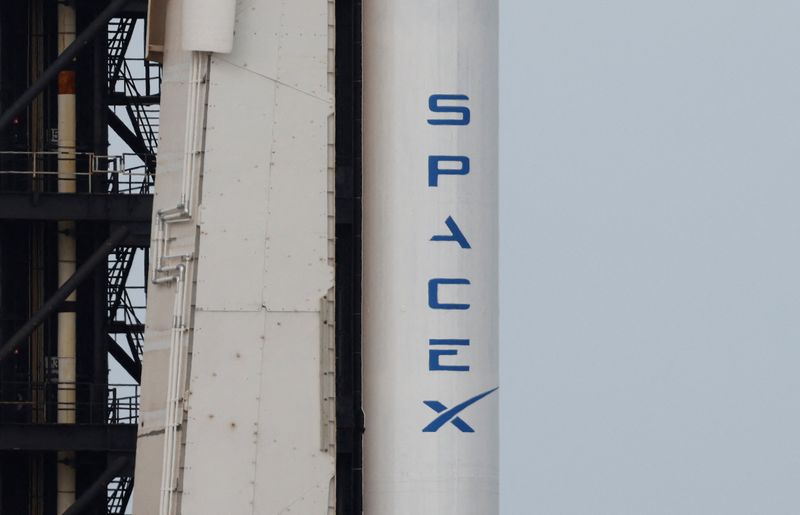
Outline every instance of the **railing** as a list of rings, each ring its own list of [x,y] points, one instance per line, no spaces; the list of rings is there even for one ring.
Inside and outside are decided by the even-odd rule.
[[[121,193],[136,194],[149,193],[154,183],[154,174],[146,163],[152,156],[140,156],[136,154],[124,154],[116,156],[102,156],[91,153],[79,153],[65,154],[54,151],[31,152],[15,151],[0,151],[0,189],[7,191],[16,191],[57,192],[61,189],[84,193]],[[59,176],[58,165],[65,162],[73,163],[76,171],[68,177]]]
[[[134,424],[138,422],[139,404],[139,386],[135,384],[122,384],[100,385],[89,383],[55,383],[1,382],[0,387],[0,423],[7,424],[53,424],[58,423],[59,414],[73,413],[77,424]],[[74,394],[75,402],[59,401],[59,393],[63,394],[68,392]]]
[[[115,83],[109,86],[113,86],[112,93],[122,93],[134,97],[143,96],[147,97],[160,95],[160,89],[162,78],[162,69],[159,63],[142,58],[132,57],[126,56],[120,64],[120,70],[115,78]]]

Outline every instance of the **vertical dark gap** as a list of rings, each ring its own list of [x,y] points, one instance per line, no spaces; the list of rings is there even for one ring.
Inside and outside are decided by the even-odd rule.
[[[0,222],[0,342],[4,342],[27,318],[29,299],[28,248],[30,241],[30,223],[25,221],[4,221]],[[27,88],[27,46],[29,31],[27,2],[0,2],[0,103],[0,110],[8,105]],[[0,454],[0,513],[27,513],[30,463],[27,455],[5,449]],[[0,401],[27,398],[26,384],[30,373],[29,348],[19,350],[0,365]],[[0,151],[24,151],[28,145],[29,117],[24,113],[15,119],[13,123],[0,134]],[[0,423],[15,423],[25,420],[27,414],[3,402],[0,406]],[[15,191],[25,186],[25,181],[5,174],[0,180],[0,187],[8,191]],[[0,161],[0,170],[14,170],[20,161],[6,154]]]
[[[357,515],[362,513],[362,446],[363,418],[361,407],[361,157],[361,0],[337,0],[336,5],[336,284],[337,300],[336,327],[337,471],[337,515]]]

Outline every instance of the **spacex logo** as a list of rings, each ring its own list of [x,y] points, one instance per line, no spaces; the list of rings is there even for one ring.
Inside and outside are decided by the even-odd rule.
[[[452,373],[459,374],[453,379],[469,379],[470,366],[459,359],[459,351],[471,344],[470,338],[456,338],[432,338],[428,340],[427,367],[429,373]],[[428,106],[431,116],[426,122],[430,125],[444,129],[448,126],[468,126],[471,121],[471,112],[468,104],[469,96],[461,94],[433,94],[428,99]],[[432,189],[451,186],[452,181],[470,181],[470,159],[469,155],[428,155],[427,186]],[[449,408],[438,400],[424,400],[423,404],[439,415],[421,430],[425,433],[435,433],[446,425],[451,425],[464,433],[474,433],[475,429],[460,416],[463,411],[498,389],[493,388]],[[469,311],[471,304],[442,301],[439,290],[470,287],[471,283],[469,277],[431,277],[427,284],[428,309],[441,313]],[[463,230],[454,216],[450,215],[443,221],[436,222],[446,227],[447,233],[436,233],[428,240],[434,245],[456,245],[457,251],[469,253],[473,251],[468,232]]]
[[[423,401],[425,405],[440,414],[429,424],[421,431],[426,432],[436,432],[448,422],[457,428],[462,432],[470,433],[475,432],[473,428],[462,419],[459,415],[464,410],[497,390],[499,388],[494,388],[469,399],[449,409],[441,403],[437,401]]]

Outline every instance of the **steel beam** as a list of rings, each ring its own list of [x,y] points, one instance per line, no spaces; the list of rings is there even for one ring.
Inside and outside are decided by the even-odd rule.
[[[123,226],[116,229],[75,272],[38,310],[11,338],[0,347],[0,363],[6,359],[15,349],[26,343],[31,333],[52,314],[83,281],[90,276],[95,267],[105,262],[107,255],[122,242],[129,232],[128,227]]]
[[[148,3],[147,0],[130,0],[126,6],[119,13],[120,17],[127,17],[141,19],[145,19],[147,16]]]
[[[117,457],[107,468],[62,515],[78,515],[85,512],[99,495],[106,493],[107,485],[116,477],[122,475],[125,470],[131,467],[133,460],[128,457]]]
[[[116,106],[137,105],[156,105],[160,104],[160,95],[150,95],[128,96],[123,93],[112,93],[108,99],[108,105]]]
[[[28,89],[7,109],[0,116],[0,130],[4,129],[12,120],[16,116],[58,76],[59,72],[68,67],[76,56],[96,35],[101,29],[105,29],[109,20],[117,14],[131,0],[113,0],[76,38],[50,65]]]
[[[113,110],[108,109],[108,121],[109,125],[133,152],[140,155],[152,155],[142,139],[138,136],[119,118]]]
[[[50,221],[65,220],[140,223],[149,224],[152,216],[153,194],[78,194],[56,193],[23,193],[0,193],[0,220],[45,220]]]
[[[137,424],[0,424],[0,451],[83,451],[106,452],[110,451],[135,453],[137,433]]]
[[[128,324],[123,322],[117,321],[110,321],[107,325],[107,332],[111,334],[138,333],[143,333],[145,329],[144,324]]]
[[[120,345],[112,338],[108,335],[107,340],[107,344],[109,353],[137,383],[141,384],[141,376],[142,366],[140,362],[130,357]]]

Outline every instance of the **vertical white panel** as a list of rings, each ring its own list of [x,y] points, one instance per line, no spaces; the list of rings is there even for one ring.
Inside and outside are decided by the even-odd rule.
[[[497,0],[444,0],[436,2],[417,0],[364,1],[364,290],[363,307],[365,444],[364,451],[365,515],[407,515],[412,513],[446,515],[492,515],[498,512],[497,344]]]
[[[171,334],[174,317],[175,286],[171,284],[151,285],[148,290],[147,307],[147,323],[143,348],[142,391],[138,432],[135,476],[136,480],[133,503],[138,514],[159,514],[160,488],[162,484],[162,471],[170,355]],[[166,4],[166,10],[160,14],[169,28],[165,33],[161,95],[160,137],[154,203],[154,213],[172,208],[181,200],[182,166],[185,150],[186,119],[191,57],[190,53],[183,51],[180,44],[182,0],[172,0]],[[170,250],[177,254],[191,254],[196,247],[197,225],[193,221],[170,226]],[[151,244],[150,263],[155,261],[158,220],[154,215]],[[190,297],[193,288],[191,284],[188,289]],[[179,438],[184,433],[180,427]]]
[[[240,0],[237,5],[236,33],[232,53],[211,55],[198,226],[196,289],[188,383],[183,466],[179,483],[181,513],[277,513],[330,514],[334,508],[335,428],[331,419],[331,339],[322,322],[331,308],[322,300],[333,285],[331,174],[333,159],[329,146],[333,98],[328,88],[329,58],[329,0],[298,3],[275,0]]]
[[[257,463],[255,482],[258,487],[254,494],[254,514],[292,513],[315,515],[328,515],[329,493],[335,468],[335,456],[322,448],[321,427],[322,402],[320,382],[316,380],[320,372],[321,358],[318,345],[312,345],[320,340],[320,322],[318,313],[269,313],[265,320],[265,348],[261,365],[263,372],[260,391],[259,428],[257,452],[254,457]]]
[[[239,514],[254,513],[252,509],[255,486],[256,452],[258,438],[259,392],[262,379],[261,359],[265,342],[263,316],[258,312],[225,312],[197,311],[195,320],[188,413],[186,423],[186,440],[181,513],[218,513]]]
[[[197,304],[199,308],[209,310],[259,310],[262,305],[262,288],[267,226],[267,218],[264,213],[267,202],[274,119],[275,85],[271,82],[216,56],[212,58],[203,179],[203,197],[201,205],[201,244],[199,249],[202,271],[197,278]]]

